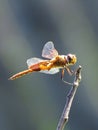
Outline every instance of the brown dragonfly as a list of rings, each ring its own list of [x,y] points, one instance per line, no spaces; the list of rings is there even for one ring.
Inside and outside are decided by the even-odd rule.
[[[70,74],[74,73],[70,70],[69,66],[72,65],[74,65],[76,63],[77,59],[75,55],[74,54],[60,55],[59,55],[57,50],[54,47],[54,45],[52,41],[50,41],[46,43],[43,48],[42,53],[42,57],[47,58],[47,61],[46,59],[42,59],[34,57],[27,60],[28,69],[27,69],[16,74],[9,78],[9,80],[13,80],[21,77],[29,73],[35,72],[39,72],[49,74],[55,74],[59,72],[60,68],[62,69],[61,79],[62,78],[63,80],[64,72],[65,68],[69,74]]]

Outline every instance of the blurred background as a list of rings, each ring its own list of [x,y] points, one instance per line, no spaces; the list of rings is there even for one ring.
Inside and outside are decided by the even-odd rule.
[[[98,67],[98,14],[98,0],[33,0],[0,0],[0,130],[55,130],[65,104],[66,96],[70,89],[70,87],[62,82],[60,78],[61,73],[53,75],[48,75],[40,73],[34,73],[13,81],[9,81],[8,78],[14,74],[25,69],[27,69],[26,60],[32,57],[37,57],[41,58],[42,49],[45,43],[49,41],[53,41],[56,49],[58,50],[59,54],[64,54],[73,53],[77,55],[78,61],[76,65],[71,69],[76,69],[80,64],[82,67],[82,81],[79,87],[77,92],[71,109],[69,121],[64,130],[98,130]],[[67,81],[72,82],[75,76],[69,76],[66,72],[64,79]]]

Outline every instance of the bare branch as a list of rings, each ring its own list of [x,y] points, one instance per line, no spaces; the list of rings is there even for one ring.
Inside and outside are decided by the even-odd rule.
[[[66,123],[68,122],[69,116],[70,111],[74,97],[78,87],[81,80],[81,67],[80,65],[76,71],[75,76],[75,77],[72,87],[68,94],[66,99],[66,103],[63,111],[60,119],[56,130],[63,130]]]

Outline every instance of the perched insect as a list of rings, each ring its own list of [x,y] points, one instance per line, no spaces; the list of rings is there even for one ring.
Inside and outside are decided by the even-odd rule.
[[[38,58],[31,58],[27,60],[28,69],[18,73],[9,78],[9,80],[12,80],[22,77],[22,76],[32,72],[40,72],[48,74],[54,74],[58,73],[60,68],[62,69],[61,79],[63,79],[64,73],[65,68],[69,74],[72,74],[72,72],[69,67],[70,65],[74,65],[76,63],[77,59],[75,55],[73,54],[62,55],[58,55],[58,53],[56,49],[55,50],[53,42],[50,41],[46,43],[43,48],[42,53],[42,57],[49,59],[47,60],[46,60]]]

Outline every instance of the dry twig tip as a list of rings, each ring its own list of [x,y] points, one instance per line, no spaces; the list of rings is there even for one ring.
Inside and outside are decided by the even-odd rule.
[[[78,69],[76,70],[75,77],[73,83],[73,87],[72,85],[71,89],[68,94],[66,98],[66,101],[64,109],[62,113],[61,117],[57,126],[57,129],[55,130],[63,130],[65,125],[68,121],[70,111],[74,97],[76,93],[78,87],[81,80],[81,71],[82,67],[79,65]]]

